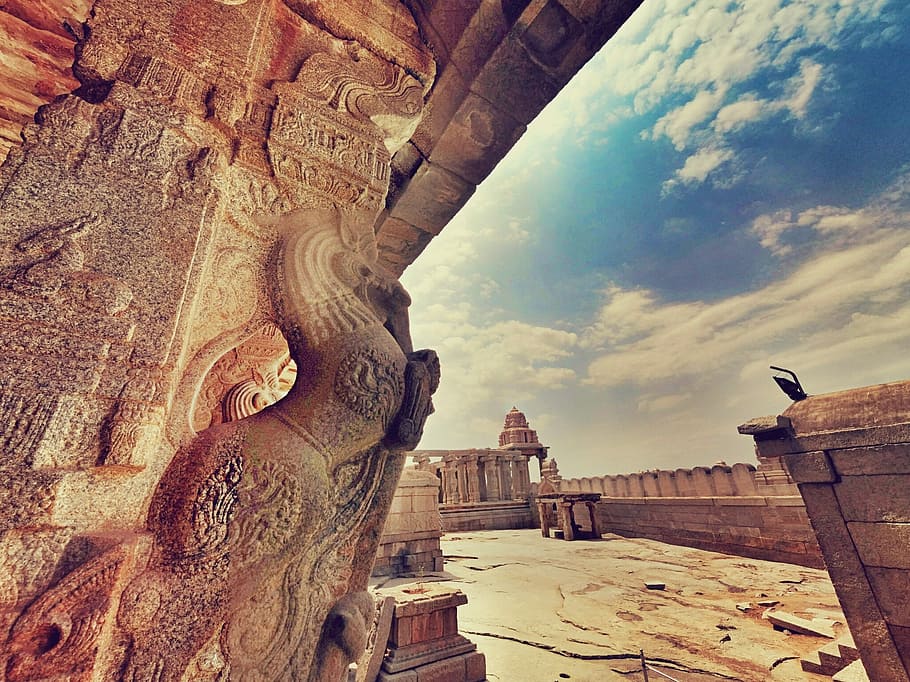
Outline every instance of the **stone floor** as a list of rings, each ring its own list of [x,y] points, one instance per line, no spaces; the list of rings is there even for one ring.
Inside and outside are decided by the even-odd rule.
[[[838,635],[848,633],[830,581],[825,571],[736,557],[664,544],[654,541],[606,535],[602,540],[568,542],[544,539],[535,529],[448,534],[442,538],[446,574],[421,576],[424,581],[441,579],[467,593],[469,603],[459,609],[459,628],[486,654],[488,680],[506,682],[594,682],[643,679],[638,658],[640,648],[662,670],[681,682],[736,680],[749,682],[825,680],[802,671],[798,659],[832,641],[821,637],[776,631],[762,615],[767,609],[756,602],[779,601],[770,609],[828,621]],[[644,582],[665,582],[665,590],[648,590]],[[665,679],[651,672],[651,682]]]

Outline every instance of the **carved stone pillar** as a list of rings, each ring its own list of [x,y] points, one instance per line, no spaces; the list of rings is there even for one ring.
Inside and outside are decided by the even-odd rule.
[[[487,493],[487,499],[490,501],[497,501],[502,500],[500,484],[499,457],[495,454],[489,454],[484,456],[485,470]]]
[[[407,450],[416,446],[438,377],[435,355],[412,352],[404,324],[407,295],[379,266],[373,225],[388,192],[391,154],[409,137],[419,120],[435,68],[406,7],[395,2],[348,3],[324,17],[318,3],[95,0],[76,53],[80,89],[45,106],[0,171],[0,424],[2,573],[0,665],[7,682],[53,677],[104,680],[256,679],[337,680],[353,655],[374,609],[365,589],[376,544]],[[206,373],[223,354],[271,322],[280,328],[303,375],[285,400],[250,417],[194,433],[192,409]],[[248,386],[238,388],[229,417],[247,413]],[[387,17],[382,28],[366,18]]]
[[[501,499],[512,499],[512,481],[511,462],[508,455],[500,457],[500,477]]]
[[[564,535],[564,539],[568,541],[575,540],[575,532],[576,526],[574,516],[573,503],[568,501],[560,501],[558,504],[558,512],[560,516],[560,522]]]
[[[459,492],[459,471],[457,463],[453,455],[446,455],[444,459],[444,470],[446,490],[445,500],[447,504],[456,504],[462,501]]]
[[[478,467],[477,454],[467,455],[465,464],[467,501],[473,503],[480,502],[479,469]]]

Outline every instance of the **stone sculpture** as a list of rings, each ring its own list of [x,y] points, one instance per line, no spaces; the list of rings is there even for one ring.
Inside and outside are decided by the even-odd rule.
[[[371,223],[340,210],[304,210],[284,218],[275,267],[278,274],[274,294],[282,328],[298,367],[307,368],[284,400],[244,420],[221,424],[204,431],[174,457],[153,498],[147,524],[152,537],[145,568],[125,586],[109,641],[124,654],[123,678],[129,681],[199,679],[336,679],[361,652],[374,605],[365,589],[382,523],[403,465],[404,453],[418,442],[440,374],[433,351],[412,352],[405,325],[408,297],[396,280],[376,270]],[[9,643],[7,681],[37,679],[52,674],[78,674],[87,654],[97,643],[110,599],[108,590],[125,550],[119,545],[51,590],[19,619]],[[68,608],[61,619],[60,603],[85,593],[87,580],[100,596],[81,605],[78,620]],[[317,657],[306,644],[319,641]]]

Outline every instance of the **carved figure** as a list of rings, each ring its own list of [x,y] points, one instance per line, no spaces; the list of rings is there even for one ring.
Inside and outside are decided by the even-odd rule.
[[[100,218],[94,214],[88,214],[73,220],[45,227],[17,244],[17,249],[31,259],[1,285],[21,294],[48,299],[63,299],[90,309],[101,311],[109,315],[115,315],[125,309],[132,299],[132,292],[121,281],[84,269],[85,254],[77,242],[77,238],[100,225]]]
[[[287,398],[244,420],[221,424],[204,431],[174,457],[153,498],[147,524],[156,541],[148,567],[125,591],[117,617],[129,652],[124,679],[161,682],[196,679],[336,681],[363,649],[373,607],[364,591],[376,542],[403,463],[403,451],[417,445],[439,377],[438,360],[432,351],[411,352],[404,309],[410,299],[395,279],[378,270],[371,222],[338,210],[305,210],[289,216],[279,226],[283,238],[276,257],[276,308],[293,357],[301,371]],[[311,643],[320,641],[315,658]]]

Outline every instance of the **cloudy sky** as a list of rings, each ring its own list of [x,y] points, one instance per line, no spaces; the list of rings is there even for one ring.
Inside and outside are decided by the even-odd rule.
[[[444,376],[421,448],[494,447],[505,414],[514,404],[524,411],[567,477],[754,460],[750,438],[737,435],[736,426],[752,417],[782,412],[790,403],[771,381],[770,363],[793,368],[810,395],[910,377],[910,5],[903,0],[646,0],[638,12],[547,108],[461,212],[402,277],[414,300],[411,315],[414,344],[439,350]]]

